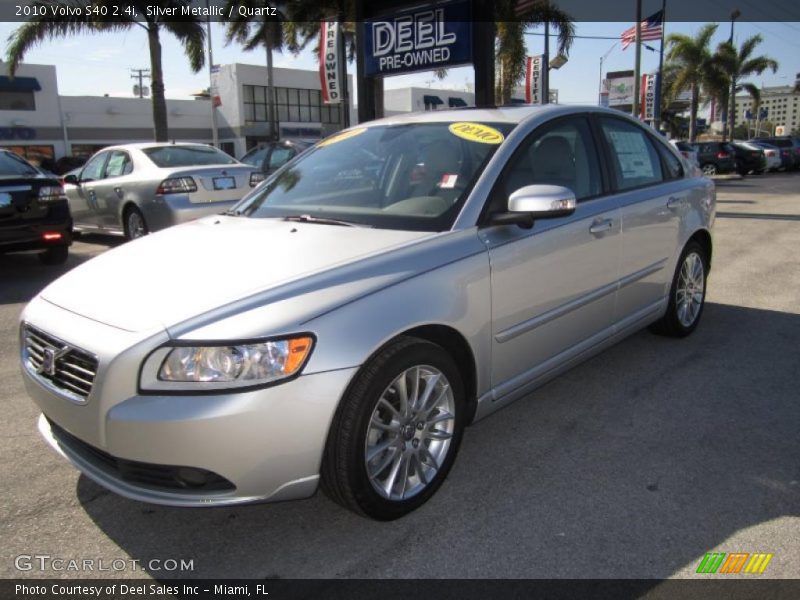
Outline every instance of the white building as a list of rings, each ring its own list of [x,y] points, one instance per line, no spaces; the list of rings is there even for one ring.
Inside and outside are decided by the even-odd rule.
[[[8,148],[37,162],[45,158],[58,158],[62,156],[87,156],[105,146],[118,143],[149,141],[153,139],[152,103],[150,99],[97,96],[59,96],[55,66],[23,64],[14,79],[8,78],[7,65],[0,65],[0,147]],[[217,110],[220,147],[232,155],[239,157],[256,144],[267,139],[269,127],[266,117],[267,68],[254,65],[234,64],[221,66],[217,82],[221,103]],[[342,128],[339,105],[325,105],[321,102],[319,76],[316,71],[275,68],[275,129],[281,137],[319,138]],[[170,139],[211,143],[211,103],[207,97],[197,100],[166,100]],[[350,108],[351,122],[355,122],[355,115]],[[348,77],[351,91],[353,77]]]
[[[776,86],[761,88],[761,108],[767,109],[767,116],[766,120],[776,126],[784,126],[787,134],[800,126],[800,92],[795,92],[793,86]],[[745,111],[749,110],[753,113],[753,99],[748,95],[737,95],[736,100],[736,124],[746,124]]]

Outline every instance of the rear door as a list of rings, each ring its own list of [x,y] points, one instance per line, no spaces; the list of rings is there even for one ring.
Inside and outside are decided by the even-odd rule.
[[[489,248],[492,288],[492,383],[498,397],[510,393],[547,372],[583,349],[589,348],[611,334],[621,243],[619,209],[613,196],[606,196],[595,141],[587,118],[576,116],[556,120],[537,129],[521,145],[509,162],[492,194],[487,213],[504,211],[510,194],[523,186],[535,184],[553,184],[567,187],[575,193],[578,203],[575,213],[567,217],[538,220],[530,230],[513,225],[488,225],[481,230],[481,236]]]
[[[599,136],[605,147],[604,154],[620,208],[622,224],[622,252],[620,264],[620,279],[614,321],[623,327],[659,309],[672,275],[672,257],[678,244],[680,221],[688,206],[690,186],[684,178],[681,162],[666,148],[659,148],[661,142],[653,138],[645,128],[635,123],[614,117],[601,116],[597,118]]]

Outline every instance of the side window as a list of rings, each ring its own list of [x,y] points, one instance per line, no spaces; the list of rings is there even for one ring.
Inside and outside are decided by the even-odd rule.
[[[241,162],[256,167],[260,169],[266,156],[270,146],[265,146],[249,153],[242,157]]]
[[[661,144],[659,143],[654,143],[662,157],[665,168],[665,179],[679,179],[683,177],[684,171],[681,162],[675,154]]]
[[[118,177],[129,174],[132,170],[133,165],[128,154],[122,151],[116,151],[112,152],[105,169],[105,178]]]
[[[104,166],[109,154],[108,152],[103,152],[96,155],[88,161],[81,172],[80,177],[81,181],[92,181],[102,179]]]
[[[599,166],[588,122],[583,117],[567,119],[534,131],[511,160],[504,174],[501,184],[506,198],[516,190],[527,185],[542,184],[558,185],[571,189],[578,200],[592,197],[601,194],[602,186]]]
[[[661,182],[663,178],[661,162],[652,142],[645,131],[638,126],[618,119],[601,118],[601,128],[611,151],[610,161],[612,169],[616,175],[617,187],[621,191]]]
[[[290,148],[278,147],[274,147],[270,156],[269,168],[277,169],[289,161],[295,154],[294,150]]]

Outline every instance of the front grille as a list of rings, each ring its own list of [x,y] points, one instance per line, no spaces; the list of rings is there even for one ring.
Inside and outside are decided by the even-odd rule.
[[[37,376],[46,380],[71,396],[76,396],[84,402],[91,392],[98,367],[97,358],[88,352],[75,347],[26,324],[23,330],[22,346],[23,350],[23,360],[30,371]]]
[[[118,458],[79,439],[48,419],[53,434],[58,441],[90,463],[117,478],[130,483],[157,490],[189,493],[230,491],[235,489],[234,485],[227,479],[213,472],[193,467],[153,464]]]

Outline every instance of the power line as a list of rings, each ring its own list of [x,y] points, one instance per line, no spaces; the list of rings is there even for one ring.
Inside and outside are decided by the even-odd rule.
[[[574,35],[573,38],[578,39],[586,39],[609,40],[619,40],[621,36],[592,36],[578,35]],[[524,32],[524,35],[544,36],[546,34],[538,32]]]

